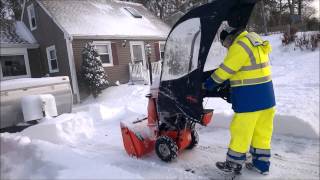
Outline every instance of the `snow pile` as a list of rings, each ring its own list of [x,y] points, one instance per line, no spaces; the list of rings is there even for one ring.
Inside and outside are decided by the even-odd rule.
[[[146,114],[147,100],[146,96],[149,92],[149,87],[141,85],[133,85],[135,86],[125,84],[118,86],[110,87],[105,90],[101,93],[97,99],[91,97],[89,98],[79,106],[74,107],[74,111],[79,112],[77,111],[87,110],[91,108],[93,112],[93,106],[95,106],[97,111],[100,111],[104,117],[111,116],[107,114],[112,112],[113,114],[122,109],[125,114],[127,110],[139,114]]]
[[[64,146],[56,145],[48,142],[37,140],[32,140],[28,137],[8,134],[1,134],[0,138],[1,146],[1,178],[8,179],[87,179],[104,179],[107,177],[111,179],[126,179],[127,176],[134,179],[143,179],[139,175],[128,172],[115,166],[109,164],[98,158],[90,158],[83,156],[84,152]]]
[[[41,164],[45,163],[41,161],[41,155],[36,151],[37,147],[35,145],[31,145],[31,139],[28,137],[15,135],[5,134],[1,134],[0,138],[1,148],[1,178],[10,179],[20,179],[24,178],[28,179],[32,177],[37,178],[44,178],[38,173],[41,173]]]
[[[94,130],[93,121],[91,117],[86,113],[78,113],[74,114],[63,114],[55,118],[50,119],[46,119],[36,125],[30,127],[22,131],[21,134],[29,137],[32,139],[38,139],[58,144],[66,144],[64,143],[74,144],[80,140],[78,139],[87,139],[92,137]]]

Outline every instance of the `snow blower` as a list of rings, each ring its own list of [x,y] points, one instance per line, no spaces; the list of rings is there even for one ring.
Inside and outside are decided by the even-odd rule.
[[[229,102],[230,93],[229,92],[230,86],[227,81],[221,85],[216,91],[209,92],[202,89],[202,82],[211,75],[214,70],[203,72],[207,59],[217,58],[208,56],[209,52],[214,41],[220,42],[215,37],[219,28],[227,23],[232,27],[245,28],[256,0],[216,0],[193,9],[181,18],[173,27],[167,38],[165,45],[165,56],[162,63],[161,75],[151,86],[150,93],[146,96],[149,100],[147,109],[148,113],[147,117],[130,122],[120,122],[124,146],[127,153],[132,156],[140,157],[154,150],[160,159],[167,162],[171,161],[177,157],[178,153],[186,149],[192,149],[198,144],[199,138],[198,134],[195,128],[196,123],[207,127],[213,117],[213,109],[203,109],[203,98],[208,97],[221,97]],[[148,72],[151,74],[151,67]]]

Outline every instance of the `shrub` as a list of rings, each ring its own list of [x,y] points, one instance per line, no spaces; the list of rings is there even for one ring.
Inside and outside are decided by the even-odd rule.
[[[314,51],[318,46],[318,44],[320,41],[320,33],[303,33],[302,35],[296,38],[295,43],[295,47],[300,48],[302,50],[310,50]]]
[[[286,32],[283,34],[282,40],[282,44],[284,45],[287,45],[295,41],[297,30],[298,29],[292,26],[288,29],[290,30]]]
[[[82,52],[83,61],[82,62],[81,71],[82,79],[88,88],[90,92],[93,96],[95,98],[100,94],[102,90],[108,87],[107,75],[105,73],[104,69],[102,65],[102,61],[101,61],[97,51],[92,43],[87,43],[84,48]]]

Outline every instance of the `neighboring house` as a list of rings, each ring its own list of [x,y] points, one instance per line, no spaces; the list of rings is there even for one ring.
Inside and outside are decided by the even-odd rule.
[[[170,29],[166,24],[153,15],[141,4],[124,2],[112,0],[27,0],[25,2],[22,20],[30,29],[40,46],[41,58],[47,73],[51,76],[64,75],[68,75],[72,83],[73,92],[75,97],[79,102],[82,89],[81,82],[79,82],[83,48],[87,42],[93,42],[97,49],[111,85],[118,81],[126,84],[129,80],[129,63],[142,63],[146,65],[146,60],[145,45],[150,43],[152,50],[151,61],[159,61],[164,55],[164,44]]]
[[[29,30],[22,22],[17,22],[10,20],[1,20],[0,23],[1,28],[0,47],[0,79],[1,81],[10,79],[30,77],[39,77],[39,53],[38,48],[39,46]]]

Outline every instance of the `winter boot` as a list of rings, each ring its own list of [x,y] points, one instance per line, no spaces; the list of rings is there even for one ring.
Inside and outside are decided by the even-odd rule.
[[[250,163],[250,161],[245,165],[247,169],[256,171],[257,172],[264,175],[268,175],[269,174],[270,162],[271,153],[270,149],[260,149],[251,147],[250,150],[251,156],[252,154],[252,159]]]
[[[242,165],[231,161],[226,160],[228,161],[222,162],[217,162],[216,165],[217,168],[225,172],[232,173],[230,172],[237,174],[241,174]]]
[[[236,174],[240,174],[241,168],[242,170],[242,165],[245,161],[246,159],[246,155],[245,153],[241,153],[234,151],[231,149],[229,149],[227,153],[226,161],[224,162],[217,162],[216,165],[219,169],[225,172],[232,172]]]
[[[253,165],[253,163],[249,162],[247,163],[245,163],[245,167],[249,170],[251,170],[259,173],[263,175],[268,175],[269,174],[269,170],[263,171],[260,170]]]

